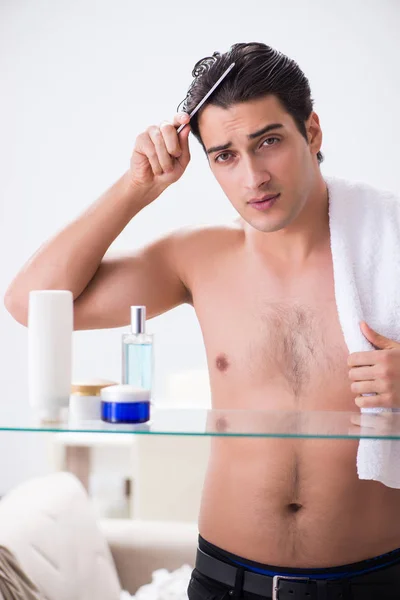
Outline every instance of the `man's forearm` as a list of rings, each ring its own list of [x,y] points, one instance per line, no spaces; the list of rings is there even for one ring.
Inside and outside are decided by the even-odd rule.
[[[81,294],[95,274],[106,251],[134,216],[149,202],[144,193],[130,185],[129,173],[126,173],[79,217],[39,248],[17,275],[8,288],[5,298],[6,308],[20,321],[26,322],[27,315],[29,291],[33,289],[67,289],[72,291],[74,300]]]

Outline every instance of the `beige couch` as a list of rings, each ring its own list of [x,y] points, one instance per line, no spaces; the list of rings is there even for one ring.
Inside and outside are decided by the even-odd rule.
[[[85,490],[78,480],[71,474],[61,472],[34,479],[20,485],[5,496],[0,502],[0,544],[11,550],[16,556],[25,572],[49,600],[118,600],[122,588],[134,594],[139,586],[151,582],[151,573],[158,568],[173,570],[185,564],[194,565],[198,531],[196,523],[128,520],[102,520],[97,522]]]

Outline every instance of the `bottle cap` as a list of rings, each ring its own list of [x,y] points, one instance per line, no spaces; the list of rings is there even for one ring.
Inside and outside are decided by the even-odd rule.
[[[146,311],[146,306],[131,306],[131,332],[134,334],[140,334],[145,333]]]
[[[117,384],[117,382],[104,379],[89,379],[91,380],[73,382],[71,386],[71,394],[78,396],[100,396],[101,389],[105,387],[111,386]]]

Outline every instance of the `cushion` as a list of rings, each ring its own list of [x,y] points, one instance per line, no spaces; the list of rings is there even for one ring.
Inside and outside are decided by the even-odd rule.
[[[0,544],[6,547],[15,554],[22,568],[49,600],[119,600],[121,589],[116,571],[108,546],[97,525],[93,510],[85,490],[76,477],[69,473],[58,472],[22,483],[6,495],[0,502]]]

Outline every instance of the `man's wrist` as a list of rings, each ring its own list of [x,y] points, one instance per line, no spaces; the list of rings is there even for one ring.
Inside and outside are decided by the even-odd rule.
[[[123,190],[123,194],[129,199],[133,206],[139,210],[153,202],[162,192],[162,190],[158,190],[153,186],[146,187],[135,183],[132,180],[130,171],[129,170],[121,177],[121,183]]]

